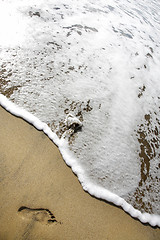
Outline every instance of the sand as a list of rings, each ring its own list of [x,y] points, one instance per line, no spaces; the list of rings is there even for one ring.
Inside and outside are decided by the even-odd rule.
[[[0,107],[0,240],[37,240],[72,239],[76,240],[80,239],[131,240],[160,240],[160,229],[145,225],[139,221],[134,219],[121,209],[111,204],[97,199],[91,196],[83,190],[77,178],[63,160],[58,149],[48,137],[41,131],[39,131],[23,120],[12,115]]]

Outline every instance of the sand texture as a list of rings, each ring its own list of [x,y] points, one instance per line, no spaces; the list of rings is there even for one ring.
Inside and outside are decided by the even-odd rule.
[[[42,132],[37,130],[23,120],[15,117],[0,107],[0,240],[50,240],[59,239],[64,240],[69,239],[74,240],[78,239],[115,240],[160,240],[160,229],[145,225],[129,216],[121,209],[110,204],[91,197],[88,193],[84,192],[77,178],[72,172],[70,168],[65,164],[57,148],[47,136]]]

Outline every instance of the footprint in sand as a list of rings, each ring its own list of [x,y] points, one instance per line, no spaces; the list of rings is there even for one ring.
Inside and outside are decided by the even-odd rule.
[[[34,209],[23,206],[19,208],[18,211],[21,215],[24,218],[31,219],[31,220],[40,222],[44,224],[52,223],[57,222],[57,221],[55,217],[51,212],[51,211],[47,209],[39,208]]]

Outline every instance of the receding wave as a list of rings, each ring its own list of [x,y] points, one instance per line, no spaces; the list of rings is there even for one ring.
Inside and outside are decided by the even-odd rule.
[[[143,222],[148,222],[152,225],[160,225],[160,195],[159,190],[160,152],[159,147],[160,139],[159,135],[160,123],[160,89],[159,80],[160,72],[159,68],[160,62],[160,18],[159,14],[160,4],[154,1],[136,1],[132,2],[125,0],[123,2],[95,0],[94,4],[91,0],[83,1],[62,0],[54,1],[35,0],[31,1],[21,0],[16,1],[0,0],[0,27],[1,31],[0,46],[0,94],[0,104],[16,114],[31,122],[37,127],[47,132],[48,136],[56,142],[66,162],[77,175],[84,189],[91,194],[121,206],[126,211]]]

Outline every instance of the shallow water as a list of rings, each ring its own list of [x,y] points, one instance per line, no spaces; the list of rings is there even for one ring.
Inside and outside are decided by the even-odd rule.
[[[78,176],[83,188],[95,195],[110,201],[115,201],[104,193],[106,189],[121,197],[138,210],[152,214],[160,214],[159,172],[160,167],[159,130],[160,88],[159,84],[160,42],[159,38],[160,28],[160,4],[156,1],[143,0],[131,2],[126,0],[122,1],[80,1],[42,1],[4,1],[0,0],[0,27],[1,31],[0,46],[0,92],[13,102],[36,116],[53,130],[60,139],[65,139],[69,144],[69,157],[65,153],[65,144],[59,146],[64,158]],[[82,127],[68,126],[66,117],[70,113],[82,122]],[[6,25],[2,23],[1,19],[5,20]],[[69,161],[70,157],[73,161]]]

